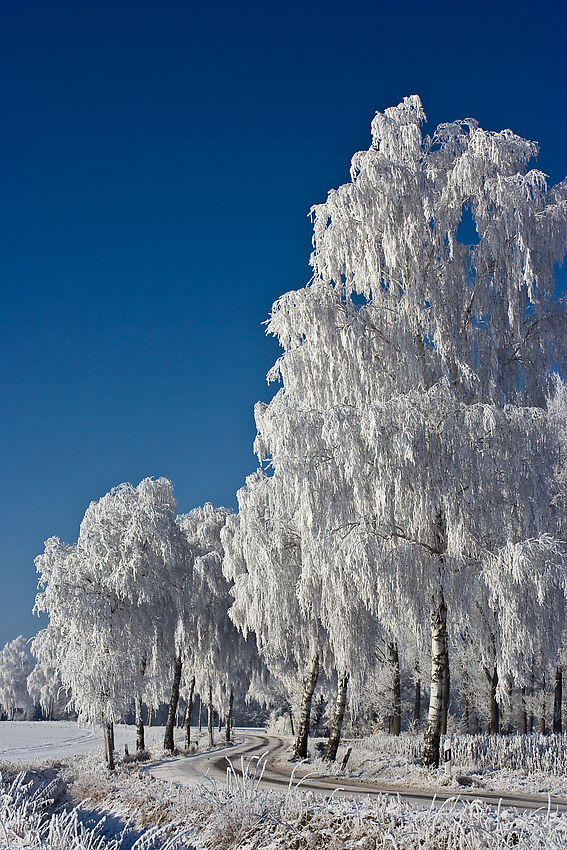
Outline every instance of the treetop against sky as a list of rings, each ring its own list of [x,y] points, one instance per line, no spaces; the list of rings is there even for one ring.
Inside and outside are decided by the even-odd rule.
[[[567,173],[564,55],[567,24],[564,4],[541,2],[536,10],[524,3],[478,3],[474,15],[445,2],[388,7],[369,3],[151,2],[6,0],[0,7],[0,105],[7,130],[3,135],[2,294],[2,526],[0,644],[39,628],[30,613],[37,588],[33,560],[51,535],[73,542],[87,506],[121,482],[165,476],[174,482],[180,513],[206,502],[236,508],[236,492],[255,467],[253,405],[273,395],[264,378],[280,351],[262,326],[275,299],[309,280],[310,208],[326,200],[328,188],[346,184],[352,153],[369,147],[372,115],[418,92],[428,118],[425,135],[441,122],[474,117],[486,131],[510,130],[541,145],[535,164],[555,184]]]

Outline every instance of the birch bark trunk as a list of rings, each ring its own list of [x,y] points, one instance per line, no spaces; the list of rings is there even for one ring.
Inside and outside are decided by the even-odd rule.
[[[417,662],[416,665],[415,694],[413,717],[414,723],[419,723],[421,716],[421,685],[419,665]]]
[[[185,748],[189,749],[191,741],[191,716],[193,707],[195,684],[195,676],[193,675],[191,679],[184,721],[185,735]]]
[[[448,646],[448,637],[445,630],[445,668],[443,692],[443,703],[441,729],[441,735],[447,735],[447,722],[449,705],[450,691],[450,672]]]
[[[463,733],[468,734],[470,733],[469,702],[468,687],[469,689],[468,678],[468,674],[466,669],[463,669],[462,678],[462,691],[461,695],[462,701],[462,709],[461,724]]]
[[[496,696],[498,681],[498,673],[495,666],[491,676],[489,676],[490,688],[490,709],[489,734],[494,735],[499,733],[500,717],[499,707]]]
[[[344,673],[339,681],[336,701],[333,719],[327,744],[323,758],[327,761],[335,761],[341,736],[342,728],[346,705],[346,699],[349,677],[349,673]]]
[[[137,752],[143,751],[145,748],[145,743],[144,726],[142,718],[142,703],[141,698],[138,694],[135,698],[135,715],[136,737],[136,748]]]
[[[103,729],[106,761],[110,770],[114,770],[115,768],[112,724],[107,722],[104,725]]]
[[[390,725],[390,735],[399,736],[401,732],[401,684],[400,677],[399,656],[396,642],[389,642],[389,648],[390,662],[392,667],[393,675],[393,703],[391,720]]]
[[[542,670],[540,686],[540,707],[539,730],[540,734],[544,735],[547,734],[546,717],[546,687],[545,672]]]
[[[225,720],[225,740],[227,744],[231,742],[233,716],[234,694],[231,688],[229,699],[228,709],[226,713]]]
[[[214,745],[214,728],[213,719],[214,711],[213,706],[212,689],[212,685],[209,685],[208,700],[208,728],[209,746],[211,749]]]
[[[174,675],[172,687],[172,693],[169,706],[168,717],[166,723],[164,739],[164,749],[173,753],[174,747],[174,729],[178,703],[182,668],[182,660],[181,655],[178,655],[175,661],[174,670]]]
[[[558,734],[562,733],[563,729],[562,708],[562,668],[558,666],[555,671],[554,703],[553,722],[553,733]]]
[[[443,706],[444,684],[446,665],[445,657],[447,645],[446,638],[446,623],[447,611],[442,592],[440,589],[436,597],[433,601],[431,615],[431,650],[432,662],[430,696],[429,708],[421,759],[421,765],[425,767],[435,767],[439,766],[441,729]]]
[[[297,737],[294,751],[293,760],[302,759],[307,758],[308,749],[308,741],[312,700],[314,691],[317,683],[319,672],[319,656],[317,653],[313,658],[311,664],[310,671],[304,682],[301,711],[299,721]]]

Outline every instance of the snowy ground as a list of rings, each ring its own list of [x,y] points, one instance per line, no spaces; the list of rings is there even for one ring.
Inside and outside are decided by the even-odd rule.
[[[2,762],[17,763],[35,763],[46,760],[62,759],[73,755],[89,753],[97,753],[102,759],[105,754],[101,729],[81,728],[73,721],[18,722],[0,722],[0,767]],[[125,744],[131,752],[135,752],[136,740],[136,727],[116,725],[115,730],[115,749],[123,754]],[[150,748],[158,747],[163,743],[164,727],[148,727],[146,731],[146,745]],[[176,743],[182,744],[182,734],[176,729]]]
[[[552,807],[524,814],[496,808],[477,802],[457,806],[451,801],[439,809],[428,807],[417,808],[386,794],[374,800],[344,801],[291,789],[284,795],[260,787],[253,773],[243,779],[234,775],[225,783],[206,782],[197,790],[151,779],[134,759],[117,758],[117,770],[112,774],[103,766],[101,737],[67,723],[45,724],[1,723],[0,746],[3,786],[0,790],[0,849],[53,850],[183,850],[306,850],[313,847],[334,850],[376,850],[380,848],[411,850],[502,848],[540,848],[544,850],[567,850],[567,816],[555,814]],[[376,741],[370,741],[371,749],[361,743],[353,748],[349,773],[375,773],[382,781],[389,770],[393,777],[419,779],[419,772],[407,757],[376,756]],[[162,728],[147,730],[151,757],[163,761]],[[117,751],[134,750],[134,730],[130,727],[116,728]],[[30,792],[44,781],[51,782],[47,795],[56,801],[50,804],[30,801]],[[16,777],[19,769],[25,769],[24,782],[31,782],[33,787],[24,792]],[[501,781],[521,781],[514,773]],[[532,776],[534,787],[543,780]],[[309,767],[319,769],[317,762]]]

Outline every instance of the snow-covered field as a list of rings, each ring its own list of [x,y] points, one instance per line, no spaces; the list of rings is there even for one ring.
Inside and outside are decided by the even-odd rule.
[[[37,722],[0,722],[0,766],[3,762],[16,763],[33,763],[46,760],[63,759],[73,755],[89,753],[97,753],[102,760],[104,753],[102,730],[90,727],[79,727],[76,722],[64,721],[53,721]],[[123,753],[126,744],[130,752],[135,752],[136,736],[135,727],[116,725],[115,730],[115,742],[116,750]],[[148,727],[146,731],[146,745],[151,748],[158,747],[163,741],[164,727]],[[178,733],[180,743],[182,735]]]
[[[233,773],[224,784],[205,781],[197,790],[151,779],[135,760],[119,756],[114,774],[103,765],[101,737],[68,723],[45,724],[1,723],[0,730],[2,785],[0,792],[0,848],[48,848],[52,850],[145,850],[150,848],[200,850],[302,850],[306,848],[328,848],[332,850],[375,850],[381,848],[404,850],[436,850],[458,848],[567,848],[567,816],[555,813],[552,807],[524,814],[475,802],[462,804],[451,801],[440,807],[416,808],[390,795],[355,801],[326,798],[293,787],[283,794],[261,788],[253,761],[249,775],[243,779]],[[134,728],[118,726],[116,733],[117,751],[134,750]],[[161,745],[162,728],[147,729],[151,758],[163,760]],[[359,744],[349,771],[360,774],[364,767],[364,745]],[[386,765],[376,757],[374,740],[366,753],[382,775]],[[393,772],[403,773],[399,755]],[[49,783],[42,793],[41,783]]]

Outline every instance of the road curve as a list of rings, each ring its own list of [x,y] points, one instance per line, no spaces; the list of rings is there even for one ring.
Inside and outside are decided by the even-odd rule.
[[[156,779],[187,785],[200,785],[207,777],[224,783],[230,762],[237,773],[241,774],[241,757],[246,762],[266,754],[266,762],[261,781],[263,787],[284,791],[288,789],[291,779],[293,785],[299,784],[305,790],[348,797],[387,794],[399,797],[420,807],[430,806],[433,801],[438,805],[458,796],[463,801],[480,800],[490,805],[500,805],[522,810],[547,809],[551,801],[552,810],[567,811],[567,798],[539,795],[507,794],[485,791],[460,791],[456,794],[454,789],[437,789],[433,791],[409,787],[391,786],[345,777],[324,776],[310,773],[307,765],[296,766],[292,780],[293,768],[274,763],[274,756],[288,745],[282,739],[259,732],[245,732],[239,735],[236,744],[198,754],[169,758],[140,768]]]

